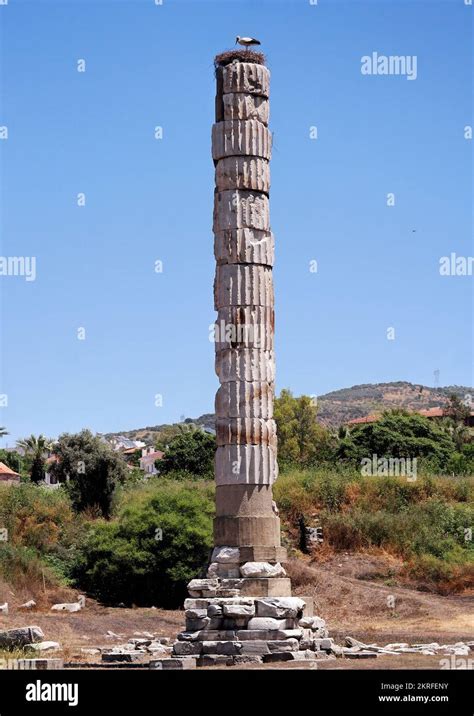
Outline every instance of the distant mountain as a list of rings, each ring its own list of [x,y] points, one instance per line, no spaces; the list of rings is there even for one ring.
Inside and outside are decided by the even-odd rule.
[[[416,411],[444,405],[448,402],[449,396],[454,393],[464,399],[468,394],[474,396],[474,389],[464,386],[430,387],[401,381],[385,383],[359,385],[334,391],[318,397],[318,417],[320,422],[330,427],[336,427],[352,419],[394,408]],[[170,427],[164,424],[113,433],[109,433],[103,436],[109,439],[120,435],[135,440],[140,440],[152,444],[162,430]],[[199,426],[210,431],[214,430],[215,417],[213,413],[206,413],[197,418],[185,418],[182,423]]]
[[[373,384],[364,384],[331,392],[318,397],[318,416],[321,422],[329,426],[337,426],[352,419],[362,417],[388,409],[401,408],[412,411],[422,410],[445,405],[448,401],[450,395],[454,393],[464,399],[468,395],[474,396],[474,389],[464,386],[431,387],[402,381],[396,382]]]

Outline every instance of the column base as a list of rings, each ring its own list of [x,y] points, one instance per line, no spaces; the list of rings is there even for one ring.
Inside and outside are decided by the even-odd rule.
[[[324,620],[310,615],[313,606],[311,598],[305,599],[297,597],[241,597],[188,598],[185,602],[186,630],[180,633],[173,647],[173,657],[191,657],[195,659],[197,666],[229,665],[256,662],[267,662],[293,660],[304,661],[328,657],[319,647],[328,634]]]

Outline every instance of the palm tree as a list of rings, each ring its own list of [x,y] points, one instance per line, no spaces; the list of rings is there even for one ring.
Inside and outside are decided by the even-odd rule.
[[[5,427],[0,427],[0,438],[1,438],[9,434]]]
[[[30,437],[17,441],[17,446],[24,450],[25,455],[29,455],[32,457],[32,461],[30,473],[30,478],[33,482],[38,483],[44,479],[45,472],[44,467],[45,453],[49,452],[52,448],[52,441],[41,434],[37,437],[32,434]]]

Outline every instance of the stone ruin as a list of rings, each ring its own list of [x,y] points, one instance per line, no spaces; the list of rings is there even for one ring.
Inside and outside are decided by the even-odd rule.
[[[215,167],[214,215],[213,224],[216,267],[214,294],[217,317],[215,328],[215,367],[220,383],[215,402],[216,414],[217,449],[215,458],[216,512],[214,523],[214,548],[206,579],[192,579],[188,586],[190,598],[185,601],[186,627],[173,646],[173,657],[195,657],[198,665],[254,661],[303,660],[316,658],[314,641],[327,637],[324,621],[312,614],[312,600],[292,597],[290,580],[281,564],[288,559],[280,540],[280,521],[272,493],[272,485],[278,475],[276,426],[273,416],[275,367],[274,354],[274,297],[272,271],[274,260],[274,238],[270,227],[269,200],[272,136],[268,127],[270,70],[249,52],[221,62],[216,57],[216,121],[212,129],[212,156]]]

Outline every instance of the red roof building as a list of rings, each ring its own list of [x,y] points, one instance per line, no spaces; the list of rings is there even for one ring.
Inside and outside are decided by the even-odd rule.
[[[14,471],[2,462],[0,462],[0,482],[8,482],[6,483],[12,482],[16,483],[20,482],[20,475]]]

